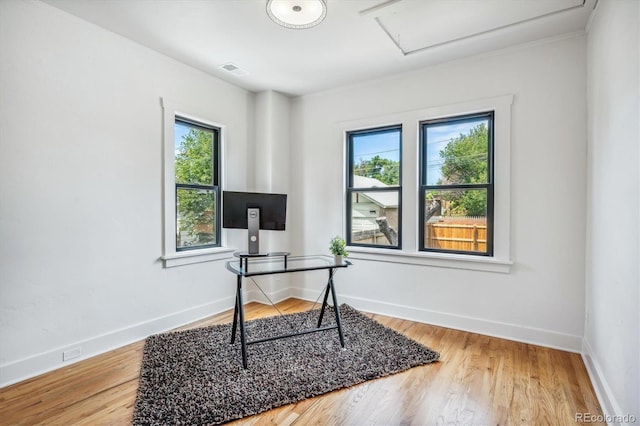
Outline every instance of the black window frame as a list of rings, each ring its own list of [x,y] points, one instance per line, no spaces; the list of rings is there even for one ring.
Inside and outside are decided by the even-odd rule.
[[[178,247],[177,241],[174,237],[175,250],[177,252],[206,249],[216,247],[221,247],[221,204],[220,174],[221,166],[220,162],[221,136],[221,129],[218,127],[175,115],[174,120],[174,126],[179,123],[198,129],[212,132],[213,136],[212,145],[212,184],[210,185],[174,182],[174,204],[175,208],[174,229],[174,236],[178,236],[178,189],[190,189],[210,191],[214,192],[215,202],[215,211],[213,228],[215,233],[215,239],[213,243],[193,246]],[[174,166],[175,164],[175,153],[174,155]]]
[[[471,255],[475,256],[492,257],[494,252],[494,211],[495,163],[494,159],[495,141],[495,111],[491,110],[476,113],[452,116],[434,119],[422,120],[419,124],[419,184],[418,198],[419,202],[419,237],[418,250],[426,252]],[[488,120],[488,177],[486,184],[459,184],[437,185],[427,185],[427,146],[426,130],[429,125],[447,123],[457,123],[476,120],[484,118]],[[425,198],[428,191],[435,190],[454,190],[457,189],[487,189],[487,223],[486,252],[479,252],[460,250],[441,249],[425,247]]]
[[[402,250],[402,183],[403,167],[402,156],[403,134],[403,128],[402,124],[393,125],[350,131],[346,132],[347,145],[346,148],[346,176],[346,243],[350,246],[376,248],[398,250]],[[354,186],[353,178],[354,176],[353,139],[355,135],[375,134],[388,132],[399,130],[399,158],[398,185],[394,186],[370,188],[358,188]],[[398,196],[398,223],[397,228],[398,241],[397,246],[389,245],[353,243],[352,238],[352,203],[353,195],[364,192],[396,192]]]

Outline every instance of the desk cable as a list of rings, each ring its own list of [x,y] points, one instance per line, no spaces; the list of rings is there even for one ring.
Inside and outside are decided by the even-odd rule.
[[[253,277],[248,277],[260,291],[274,308],[275,308],[281,317],[285,319],[290,328],[295,331],[296,329],[286,316],[280,310],[267,294],[264,291],[261,287],[256,281]],[[311,310],[315,309],[316,305],[317,305],[320,298],[324,294],[325,288],[323,287],[313,305]],[[334,274],[335,276],[335,271]]]

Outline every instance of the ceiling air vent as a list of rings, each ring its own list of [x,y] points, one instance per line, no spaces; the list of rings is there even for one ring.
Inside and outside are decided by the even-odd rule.
[[[247,71],[246,71],[234,64],[230,62],[220,66],[221,69],[237,76],[247,75]]]

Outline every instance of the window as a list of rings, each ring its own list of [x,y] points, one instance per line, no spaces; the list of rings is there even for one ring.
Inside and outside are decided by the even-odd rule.
[[[165,267],[173,267],[228,258],[233,249],[225,247],[225,235],[220,228],[220,195],[223,187],[224,167],[224,154],[226,127],[207,118],[208,111],[177,103],[162,97],[163,119],[163,249],[161,258]]]
[[[347,186],[346,190],[347,222],[347,244],[351,246],[361,246],[395,248],[401,248],[401,149],[402,126],[389,127],[347,132]]]
[[[493,256],[493,205],[494,201],[493,172],[493,130],[494,112],[486,112],[475,114],[424,121],[420,123],[420,138],[419,237],[419,250],[426,251]]]
[[[219,142],[220,129],[215,127],[206,125],[178,117],[175,120],[174,136],[175,140],[175,219],[176,251],[220,246],[220,233]]]
[[[343,199],[344,234],[348,238],[350,258],[366,260],[503,273],[509,273],[512,264],[510,239],[511,109],[516,96],[507,95],[471,100],[343,122],[338,125],[343,138],[346,195]],[[358,233],[354,224],[366,214],[378,216],[376,209],[360,211],[353,207],[355,196],[364,196],[375,191],[390,191],[398,199],[398,246],[391,245],[384,239],[377,239],[375,245],[357,239]],[[399,174],[397,185],[375,188],[354,184],[359,174],[356,165],[369,158],[362,153],[397,150]],[[484,125],[486,136],[482,144],[476,144],[476,174],[454,174],[453,169],[445,168],[445,158],[455,159],[462,163],[465,156],[457,152],[453,144],[449,150],[444,150],[448,143],[468,135],[473,127]],[[429,224],[451,224],[452,220],[464,221],[456,232],[468,235],[431,235],[427,233]],[[367,142],[379,133],[388,136],[395,135],[394,149],[369,147]],[[439,231],[455,229],[441,226]]]

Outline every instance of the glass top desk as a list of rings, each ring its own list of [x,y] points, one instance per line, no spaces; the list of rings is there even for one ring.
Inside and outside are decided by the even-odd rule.
[[[271,253],[271,255],[255,257],[236,255],[239,259],[226,262],[226,268],[237,276],[236,296],[232,329],[231,344],[235,342],[236,332],[239,327],[243,367],[247,369],[247,346],[253,344],[311,333],[334,329],[338,330],[341,346],[345,346],[339,310],[339,306],[334,288],[333,278],[336,269],[349,267],[352,263],[345,260],[341,263],[336,263],[333,257],[320,255],[310,256],[291,256],[287,253]],[[242,298],[242,290],[243,278],[255,276],[310,271],[315,270],[328,270],[328,280],[324,292],[323,301],[316,328],[299,331],[293,333],[249,341],[246,341],[244,313],[244,306]],[[321,327],[321,325],[328,299],[331,292],[334,309],[336,325]]]

